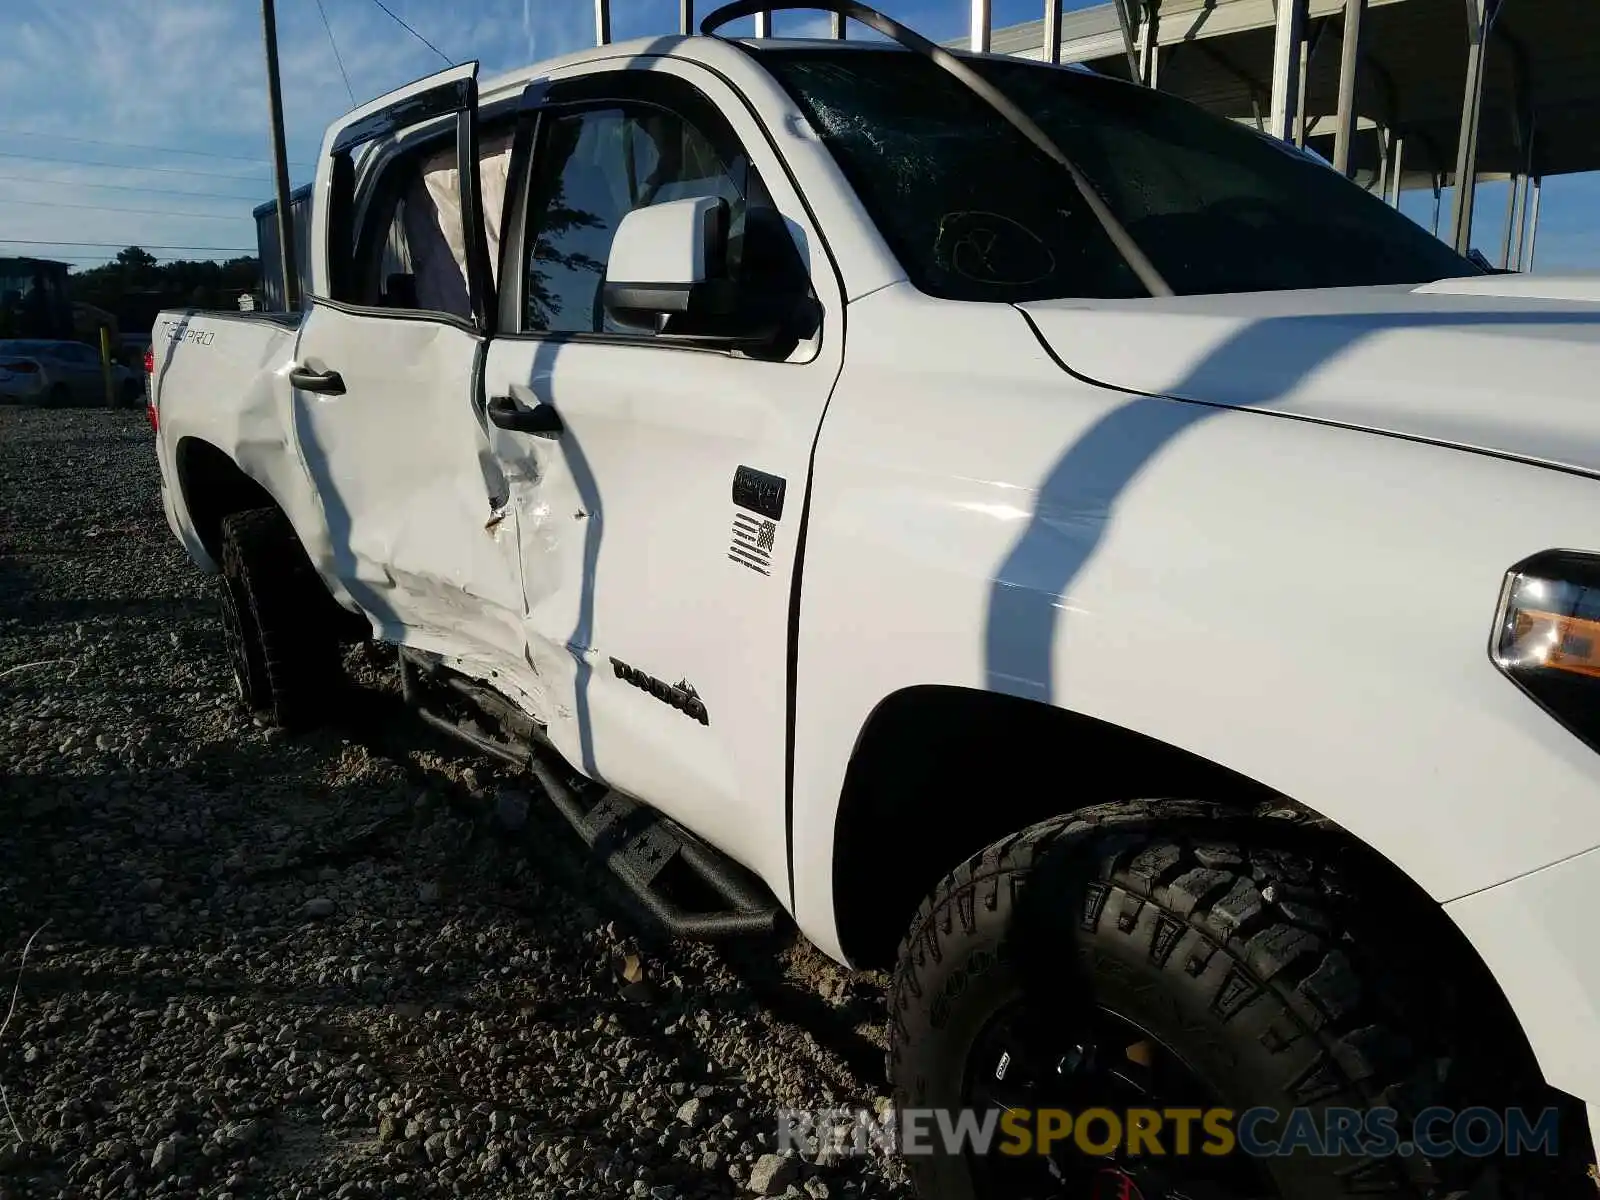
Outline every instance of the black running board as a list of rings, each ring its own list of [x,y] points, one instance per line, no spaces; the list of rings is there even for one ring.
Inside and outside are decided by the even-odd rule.
[[[754,875],[654,809],[625,794],[577,776],[544,737],[542,729],[487,688],[452,673],[424,655],[403,649],[399,655],[400,678],[406,701],[427,725],[534,777],[549,800],[584,841],[656,920],[675,936],[705,940],[770,933],[778,927],[781,911],[770,893]],[[468,719],[455,719],[429,707],[427,695],[444,688],[446,699],[470,710]],[[481,729],[486,722],[510,737],[497,737]]]

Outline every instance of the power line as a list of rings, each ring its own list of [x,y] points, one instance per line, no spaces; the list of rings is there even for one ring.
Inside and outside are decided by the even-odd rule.
[[[229,194],[199,191],[168,189],[127,185],[96,183],[82,180],[0,175],[0,183],[28,183],[49,184],[61,186],[83,187],[182,196],[238,200],[253,200],[259,203],[259,198]]]
[[[35,201],[6,197],[0,199],[0,204],[17,204],[41,207],[74,209],[107,212],[201,219],[238,220],[249,219],[249,214],[227,214],[129,208],[110,206],[89,205],[49,201]]]
[[[455,62],[436,47],[391,10],[382,0],[373,0],[373,3],[404,29],[445,61],[449,66],[454,66]]]
[[[88,167],[108,168],[127,171],[190,175],[255,183],[259,181],[248,175],[234,174],[165,167],[158,167],[93,160],[78,160],[46,156],[31,155],[5,151],[0,151],[0,158]]]
[[[10,136],[40,138],[55,141],[61,141],[167,153],[179,154],[264,164],[269,160],[248,156],[241,156],[208,151],[201,151],[109,140],[21,130],[0,126],[0,136]],[[314,165],[308,161],[295,161],[294,165]]]
[[[108,252],[96,255],[52,253],[48,261],[59,261],[74,265],[85,263],[100,264],[109,264],[116,261],[116,254]],[[170,254],[152,255],[158,262],[189,261],[219,261],[213,258],[194,259]]]
[[[356,105],[355,96],[324,7],[323,0],[315,0],[316,5],[328,36],[338,68],[342,77],[351,101],[353,109]]]
[[[12,245],[90,247],[122,249],[127,247],[130,243],[120,242],[56,241],[4,238],[0,238],[0,244]],[[256,254],[256,247],[223,247],[192,245],[137,243],[132,243],[145,250],[188,250]]]

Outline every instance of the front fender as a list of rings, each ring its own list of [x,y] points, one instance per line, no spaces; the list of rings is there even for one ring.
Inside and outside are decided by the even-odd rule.
[[[1037,699],[1156,738],[1256,780],[1340,823],[1444,903],[1600,845],[1600,760],[1496,672],[1486,649],[1504,570],[1533,551],[1553,546],[1600,549],[1600,489],[1592,479],[1473,453],[1275,416],[1125,396],[1073,379],[1047,358],[1017,313],[997,306],[944,304],[892,287],[851,306],[851,349],[817,450],[801,607],[793,821],[796,917],[822,945],[838,953],[830,870],[836,808],[855,739],[880,699],[917,683],[980,688]]]

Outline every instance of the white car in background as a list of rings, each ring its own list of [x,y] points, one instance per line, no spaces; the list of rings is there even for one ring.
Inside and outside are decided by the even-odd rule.
[[[100,355],[94,347],[79,342],[38,339],[0,340],[0,397],[8,401],[36,401],[55,406],[104,403],[105,392]],[[143,398],[143,384],[136,372],[119,363],[112,363],[112,382],[117,404],[134,406]]]

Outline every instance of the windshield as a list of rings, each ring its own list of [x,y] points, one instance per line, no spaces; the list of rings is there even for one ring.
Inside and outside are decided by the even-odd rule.
[[[965,61],[1027,112],[1078,166],[1177,294],[1197,294],[1424,282],[1482,272],[1415,223],[1300,151],[1168,95],[1083,71],[974,57]],[[1060,297],[1121,298],[1147,294],[1074,188],[1068,174],[959,81],[924,57],[899,51],[812,47],[759,49],[759,55],[815,126],[918,289],[948,299],[1015,302]]]
[[[28,340],[0,340],[0,354],[11,355],[24,355],[53,354],[59,351],[61,343],[50,341]]]

